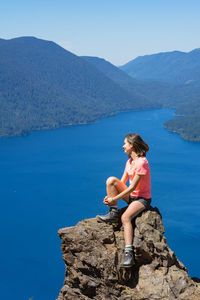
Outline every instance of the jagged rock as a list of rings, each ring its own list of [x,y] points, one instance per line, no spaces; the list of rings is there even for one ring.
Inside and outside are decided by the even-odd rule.
[[[91,299],[102,300],[151,300],[155,299],[172,300],[176,299],[195,300],[200,300],[200,288],[199,284],[190,278],[185,267],[177,258],[174,252],[168,247],[166,239],[163,235],[164,229],[161,216],[157,208],[152,208],[151,210],[143,212],[136,218],[134,226],[134,247],[136,264],[129,271],[128,280],[122,276],[122,272],[119,266],[124,247],[123,228],[121,227],[115,228],[111,225],[99,222],[98,218],[88,219],[78,223],[76,226],[62,229],[58,232],[62,242],[63,259],[66,266],[64,286],[61,290],[57,300],[87,300]]]

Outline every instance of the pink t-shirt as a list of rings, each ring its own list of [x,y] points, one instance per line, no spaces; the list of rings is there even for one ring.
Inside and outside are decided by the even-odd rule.
[[[151,180],[150,169],[148,161],[146,158],[147,157],[141,156],[143,157],[140,157],[136,160],[134,165],[131,165],[132,160],[131,158],[127,161],[125,169],[125,171],[128,175],[130,184],[132,183],[133,179],[136,174],[141,175],[142,175],[140,180],[137,186],[134,191],[133,191],[129,194],[133,197],[138,197],[151,198]]]

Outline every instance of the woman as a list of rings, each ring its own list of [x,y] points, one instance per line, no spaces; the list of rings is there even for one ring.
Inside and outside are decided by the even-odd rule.
[[[111,223],[118,221],[118,214],[117,203],[119,199],[123,199],[128,203],[128,207],[124,213],[123,213],[121,218],[124,229],[125,248],[124,255],[121,265],[123,267],[130,267],[134,264],[133,247],[133,234],[132,219],[144,210],[150,208],[151,198],[151,180],[149,164],[146,158],[146,153],[149,149],[148,145],[143,140],[138,134],[128,134],[125,138],[123,148],[125,153],[129,154],[129,158],[126,164],[123,176],[120,181],[117,177],[109,177],[106,183],[107,195],[104,199],[104,204],[110,207],[110,211],[104,216],[98,216],[103,221]],[[125,186],[128,179],[130,183],[129,187]]]

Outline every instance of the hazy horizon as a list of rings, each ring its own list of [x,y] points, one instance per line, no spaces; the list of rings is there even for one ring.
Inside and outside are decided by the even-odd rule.
[[[139,55],[136,57],[135,57],[124,63],[125,64],[136,58],[140,56],[151,55],[162,53],[170,52],[174,52],[176,51],[184,53],[188,53],[194,50],[199,49],[200,49],[200,46],[199,48],[191,49],[188,51],[181,51],[176,49],[169,51],[163,51],[152,53],[148,53],[143,55]],[[0,37],[0,39],[7,40],[16,39],[14,38],[29,37],[33,37],[35,38],[44,40],[49,41],[55,42],[55,43],[63,48],[68,51],[76,55],[77,55],[77,54],[73,52],[68,49],[65,48],[61,45],[60,45],[54,41],[52,40],[48,40],[40,38],[39,38],[36,36],[16,36],[18,37],[11,38],[7,38],[5,39]],[[96,57],[104,59],[108,61],[108,59],[94,55],[89,57]],[[122,65],[115,65],[120,67]],[[83,55],[86,56],[90,56],[88,55]],[[110,61],[109,61],[110,63],[112,62]],[[80,56],[82,56],[81,54]]]
[[[151,1],[143,0],[139,2],[128,0],[122,2],[118,0],[102,1],[100,2],[88,0],[82,1],[81,0],[69,1],[61,0],[58,2],[43,0],[43,1],[34,0],[27,1],[23,0],[15,1],[9,0],[1,4],[0,15],[1,22],[0,33],[0,37],[4,39],[9,39],[22,36],[34,36],[41,39],[53,41],[67,50],[79,56],[95,56],[103,58],[118,66],[122,65],[135,58],[140,56],[162,52],[176,51],[187,52],[200,47],[198,36],[200,24],[199,12],[200,10],[200,2],[196,0],[186,1],[173,1],[163,2],[156,0]]]

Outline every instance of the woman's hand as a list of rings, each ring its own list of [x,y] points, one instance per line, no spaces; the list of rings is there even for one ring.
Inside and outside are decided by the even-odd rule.
[[[104,204],[108,206],[109,206],[113,205],[114,201],[113,198],[106,196],[103,201]]]

